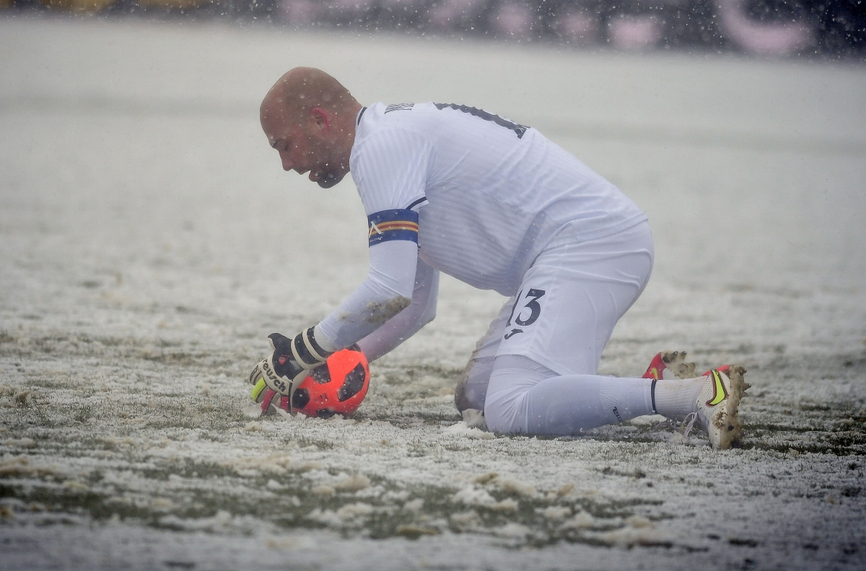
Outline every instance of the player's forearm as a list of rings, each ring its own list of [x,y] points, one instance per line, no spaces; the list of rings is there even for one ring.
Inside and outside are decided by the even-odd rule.
[[[325,342],[337,349],[350,346],[367,336],[410,305],[413,294],[417,257],[417,247],[413,242],[403,241],[393,241],[377,245],[370,250],[370,271],[364,282],[339,306],[337,310],[316,326],[316,332],[325,338]]]
[[[439,273],[419,259],[418,267],[416,273],[415,287],[410,306],[388,321],[382,326],[357,343],[370,362],[390,352],[417,332],[424,326],[435,318],[438,295]]]

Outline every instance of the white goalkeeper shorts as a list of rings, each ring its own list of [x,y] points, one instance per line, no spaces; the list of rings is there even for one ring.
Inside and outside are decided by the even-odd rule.
[[[643,222],[627,230],[601,239],[578,242],[568,228],[561,232],[539,256],[526,274],[517,295],[508,300],[476,348],[457,387],[456,403],[460,411],[469,408],[483,410],[490,391],[510,391],[509,382],[518,390],[527,390],[542,379],[553,376],[596,375],[602,352],[617,322],[636,301],[646,286],[653,266],[653,242],[648,223]],[[488,386],[498,358],[500,366],[508,365],[509,375],[496,375],[495,386]],[[514,363],[525,363],[526,375],[521,375]],[[549,397],[560,400],[567,395],[561,394]],[[504,359],[504,357],[520,357],[524,359]]]

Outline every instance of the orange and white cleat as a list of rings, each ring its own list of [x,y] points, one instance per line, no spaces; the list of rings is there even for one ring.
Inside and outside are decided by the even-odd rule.
[[[707,433],[713,449],[723,450],[739,446],[743,436],[743,424],[739,417],[738,410],[741,398],[750,386],[743,377],[746,371],[742,366],[726,365],[706,372],[703,376],[707,379],[698,395],[696,403],[696,421]]]
[[[694,378],[695,363],[689,362],[685,362],[686,352],[680,351],[662,351],[654,356],[646,372],[642,377],[657,380],[663,380],[665,377],[665,371],[669,371],[667,378],[671,378],[675,377],[681,379]]]

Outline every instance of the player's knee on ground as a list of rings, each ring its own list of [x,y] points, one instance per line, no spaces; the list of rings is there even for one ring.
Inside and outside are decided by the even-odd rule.
[[[494,357],[483,357],[470,360],[459,381],[455,390],[455,404],[459,412],[469,409],[483,410],[491,372],[493,368]]]
[[[491,374],[484,407],[485,419],[489,430],[502,434],[523,434],[531,432],[530,427],[534,424],[529,417],[528,394],[529,390],[544,379],[556,374],[528,358],[520,356],[502,356],[497,357]]]

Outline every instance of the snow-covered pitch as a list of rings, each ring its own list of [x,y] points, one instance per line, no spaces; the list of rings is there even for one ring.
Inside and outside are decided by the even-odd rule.
[[[60,18],[27,20],[7,15],[0,19],[0,569],[262,569],[383,570],[430,569],[858,569],[866,555],[866,121],[866,68],[815,61],[763,60],[710,54],[586,52],[541,45],[307,32],[200,22]],[[363,103],[436,100],[478,106],[538,128],[623,189],[649,214],[657,243],[656,269],[646,293],[619,325],[601,360],[604,374],[639,375],[659,349],[686,350],[701,370],[729,362],[743,364],[752,387],[741,409],[747,432],[744,448],[721,453],[653,417],[568,438],[498,437],[463,424],[452,405],[452,388],[472,348],[503,300],[444,278],[437,320],[392,354],[373,364],[370,395],[352,419],[257,418],[249,400],[248,372],[268,351],[267,334],[292,334],[322,318],[364,278],[367,260],[365,219],[351,181],[325,192],[298,175],[283,173],[258,124],[258,102],[279,75],[294,65],[319,66],[343,81]]]

